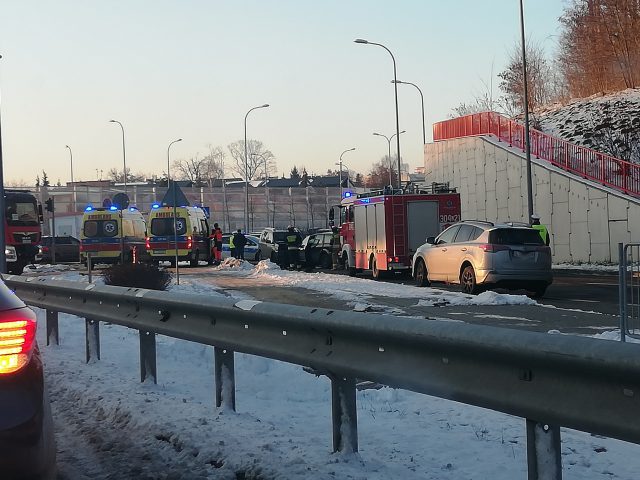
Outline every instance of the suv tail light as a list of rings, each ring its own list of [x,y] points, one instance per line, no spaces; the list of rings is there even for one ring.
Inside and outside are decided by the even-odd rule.
[[[146,249],[149,250],[151,249],[150,242],[150,237],[146,237],[145,241]]]
[[[28,307],[3,313],[0,317],[0,375],[13,373],[26,365],[29,361],[35,345],[35,337],[37,322],[35,315]]]
[[[187,249],[191,249],[192,247],[192,238],[193,237],[189,236],[187,238]]]
[[[510,250],[509,246],[496,244],[482,244],[478,247],[485,252],[490,253],[494,253],[500,251],[508,251]]]

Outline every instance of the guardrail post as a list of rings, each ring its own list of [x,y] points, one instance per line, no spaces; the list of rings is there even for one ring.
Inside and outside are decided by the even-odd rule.
[[[560,435],[560,428],[556,426],[552,426],[532,420],[526,418],[527,444],[528,480],[562,480],[561,448]]]
[[[338,376],[331,374],[329,377],[331,381],[332,393],[332,415],[333,449],[334,452],[348,453],[354,453],[358,451],[357,417],[356,400],[356,385],[355,378]]]
[[[87,318],[85,319],[86,341],[85,340],[86,348],[86,363],[89,363],[93,358],[96,360],[100,360],[100,348],[99,325],[99,321]]]
[[[235,392],[235,380],[234,357],[234,351],[214,346],[215,395],[216,408],[222,407],[236,411]]]
[[[157,384],[156,352],[155,333],[141,330],[139,330],[140,356],[140,372],[141,382],[145,382],[150,375],[153,379],[153,383]]]
[[[58,312],[54,311],[46,310],[46,326],[47,338],[46,345],[49,346],[52,342],[56,345],[59,345],[59,339],[58,316]]]

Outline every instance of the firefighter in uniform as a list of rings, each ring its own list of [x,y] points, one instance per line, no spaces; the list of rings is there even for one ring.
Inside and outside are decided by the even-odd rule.
[[[548,230],[546,226],[540,223],[540,216],[533,214],[531,217],[531,225],[533,229],[537,230],[541,237],[547,247],[550,243],[550,238]]]
[[[287,243],[288,263],[290,269],[295,269],[299,263],[299,258],[300,254],[299,249],[302,243],[302,238],[299,232],[297,232],[293,226],[289,226],[286,238]]]
[[[332,244],[332,270],[337,270],[338,267],[340,246],[340,237],[339,230],[337,226],[333,226],[332,229],[331,246]]]

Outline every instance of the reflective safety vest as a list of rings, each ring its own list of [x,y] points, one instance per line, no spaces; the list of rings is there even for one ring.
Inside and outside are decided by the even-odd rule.
[[[292,235],[288,235],[286,238],[288,245],[293,245],[297,242],[298,236],[295,234],[290,234]]]
[[[234,237],[232,234],[229,239],[229,245],[230,249],[235,248],[233,237],[234,239]]]
[[[538,231],[545,245],[549,245],[549,234],[546,226],[541,224],[537,224],[539,225],[532,225],[532,228]]]

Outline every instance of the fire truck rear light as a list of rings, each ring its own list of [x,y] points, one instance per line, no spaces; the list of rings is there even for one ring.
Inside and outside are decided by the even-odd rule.
[[[393,258],[392,257],[388,257],[387,260],[388,263],[392,263],[393,262]]]
[[[10,317],[5,320],[0,317],[0,375],[12,373],[22,368],[28,363],[35,344],[36,320],[35,315],[29,310],[25,310],[21,312],[21,317]]]

